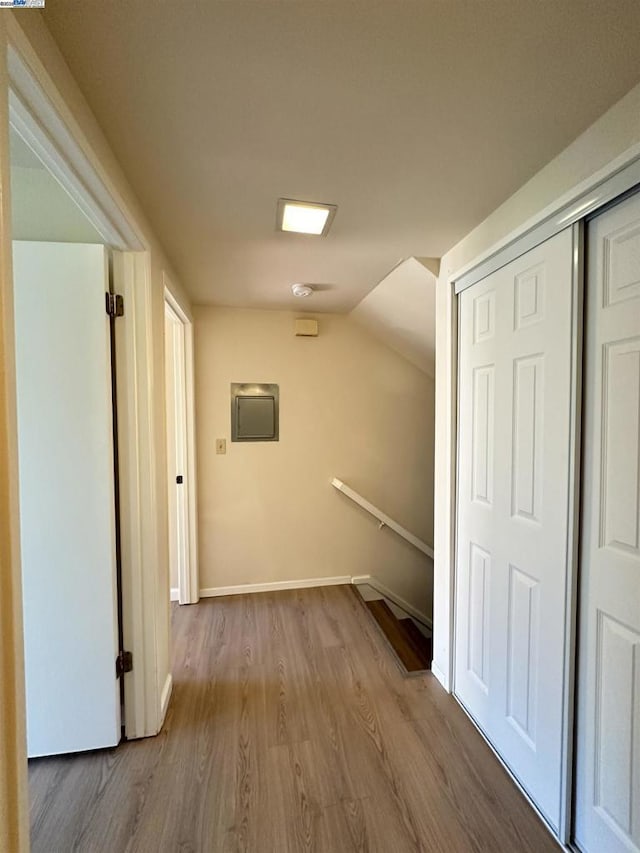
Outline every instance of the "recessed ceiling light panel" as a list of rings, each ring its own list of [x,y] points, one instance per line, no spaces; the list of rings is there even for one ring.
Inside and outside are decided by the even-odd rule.
[[[336,205],[323,204],[285,199],[279,199],[277,207],[277,229],[281,231],[320,236],[326,236],[329,230],[337,209]]]

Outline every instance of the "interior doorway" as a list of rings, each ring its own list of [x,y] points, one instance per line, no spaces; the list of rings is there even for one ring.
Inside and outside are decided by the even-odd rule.
[[[181,604],[196,603],[199,597],[197,566],[195,455],[193,367],[193,324],[167,285],[165,291],[165,382],[169,537],[170,599]]]
[[[122,693],[116,670],[121,634],[116,525],[117,517],[110,330],[104,295],[109,289],[109,253],[100,236],[15,129],[11,128],[12,213],[20,529],[21,540],[28,753],[30,757],[74,752],[117,745],[121,737]]]

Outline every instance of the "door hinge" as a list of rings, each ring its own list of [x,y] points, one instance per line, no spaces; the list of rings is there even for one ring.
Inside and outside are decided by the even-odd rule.
[[[116,659],[116,678],[120,678],[124,674],[133,671],[133,657],[131,652],[122,650],[119,653]]]
[[[109,316],[114,318],[124,316],[124,300],[122,295],[107,293],[105,294],[106,300],[106,311]]]

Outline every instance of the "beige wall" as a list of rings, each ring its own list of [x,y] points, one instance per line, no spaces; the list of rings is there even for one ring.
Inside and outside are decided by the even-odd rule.
[[[451,686],[452,628],[450,618],[453,587],[454,543],[452,535],[455,474],[456,351],[455,324],[456,305],[450,282],[461,271],[472,266],[497,248],[524,231],[543,214],[548,215],[583,192],[596,176],[601,179],[634,156],[640,155],[640,85],[635,87],[596,122],[442,258],[436,293],[436,403],[435,468],[434,663],[433,670],[445,685]]]
[[[200,587],[206,588],[286,580],[365,574],[374,575],[424,612],[431,613],[431,565],[427,558],[388,529],[378,532],[376,521],[329,485],[333,476],[343,480],[428,543],[432,541],[433,493],[433,380],[349,319],[339,315],[319,315],[319,338],[295,338],[293,331],[294,314],[287,312],[200,307],[195,309],[195,344],[199,505]],[[230,382],[274,382],[280,385],[280,441],[271,443],[231,443],[230,438]],[[215,455],[215,438],[227,439],[227,455]]]

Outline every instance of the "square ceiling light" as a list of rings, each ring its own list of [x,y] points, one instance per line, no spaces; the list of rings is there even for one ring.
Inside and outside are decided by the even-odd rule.
[[[337,209],[336,205],[314,203],[280,198],[277,204],[277,229],[281,231],[320,236],[326,236],[329,230]]]

